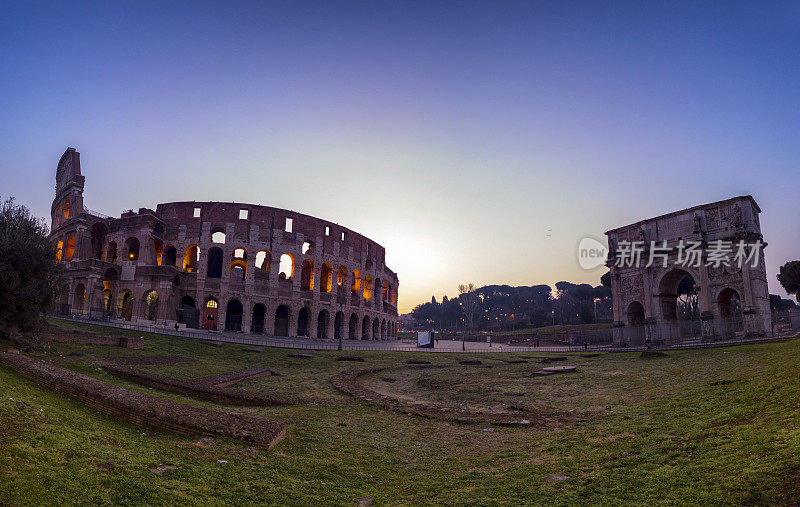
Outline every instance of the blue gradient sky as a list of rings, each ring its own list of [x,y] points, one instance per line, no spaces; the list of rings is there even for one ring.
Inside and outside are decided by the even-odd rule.
[[[761,205],[770,290],[784,295],[775,278],[778,265],[800,256],[798,191],[800,148],[800,3],[666,3],[344,2],[154,2],[42,3],[25,1],[0,5],[0,195],[14,195],[40,216],[48,216],[57,160],[68,145],[81,151],[88,206],[108,214],[174,200],[233,200],[285,207],[341,223],[385,245],[388,265],[399,273],[402,312],[433,295],[455,294],[459,282],[533,284],[567,280],[597,284],[603,271],[581,272],[574,254],[579,238],[684,207],[750,193]]]

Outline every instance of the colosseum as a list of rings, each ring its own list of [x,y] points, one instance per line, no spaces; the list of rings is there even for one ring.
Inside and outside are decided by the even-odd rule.
[[[51,210],[51,236],[67,281],[60,295],[57,313],[170,327],[251,333],[269,336],[377,340],[395,339],[397,332],[397,275],[385,265],[385,249],[369,238],[325,220],[287,210],[250,204],[219,202],[173,202],[123,213],[119,218],[108,217],[84,207],[83,193],[85,178],[81,173],[79,152],[68,147],[57,165],[56,193]]]

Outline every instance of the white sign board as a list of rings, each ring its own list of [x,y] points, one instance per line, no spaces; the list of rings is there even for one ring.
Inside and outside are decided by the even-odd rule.
[[[430,347],[432,344],[432,333],[429,331],[421,331],[417,333],[417,347]]]

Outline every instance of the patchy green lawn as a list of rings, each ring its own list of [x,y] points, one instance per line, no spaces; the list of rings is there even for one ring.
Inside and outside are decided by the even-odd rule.
[[[612,503],[787,503],[800,497],[800,341],[670,353],[668,358],[644,360],[633,352],[586,358],[576,354],[559,363],[578,366],[576,373],[530,378],[541,363],[508,364],[499,360],[535,354],[469,355],[484,361],[482,366],[459,366],[460,355],[431,353],[363,352],[365,363],[336,362],[337,352],[313,352],[313,359],[289,358],[289,349],[268,349],[262,353],[245,352],[243,345],[205,346],[193,340],[149,335],[141,352],[102,346],[54,345],[42,359],[61,360],[68,367],[126,387],[170,399],[216,409],[275,418],[287,424],[287,438],[270,451],[258,451],[236,441],[167,434],[116,421],[28,381],[0,365],[0,504],[111,503],[226,503],[353,504],[356,498],[371,497],[379,504]],[[318,400],[320,404],[264,408],[228,407],[142,387],[110,375],[92,363],[97,356],[130,355],[182,355],[200,359],[200,363],[154,367],[148,370],[180,378],[191,378],[265,365],[282,375],[245,379],[233,388],[275,390]],[[396,413],[344,395],[333,387],[329,378],[342,370],[389,366],[389,370],[361,378],[368,387],[391,395],[456,407],[465,406],[494,409],[515,405],[577,414],[577,421],[539,427],[495,427],[458,424]],[[433,361],[432,367],[404,367],[409,356]],[[62,357],[72,351],[86,352],[84,357]]]

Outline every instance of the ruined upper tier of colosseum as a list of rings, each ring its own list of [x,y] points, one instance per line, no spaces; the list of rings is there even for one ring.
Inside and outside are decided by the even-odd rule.
[[[271,336],[384,340],[397,337],[397,275],[385,265],[385,249],[365,236],[325,220],[287,210],[250,204],[217,202],[177,202],[158,204],[155,210],[145,208],[125,212],[118,218],[108,217],[85,208],[83,194],[85,177],[81,174],[79,152],[68,147],[57,165],[56,194],[51,210],[51,235],[67,281],[60,296],[58,311],[63,314],[79,314],[100,319],[116,319],[172,327],[253,333]]]

